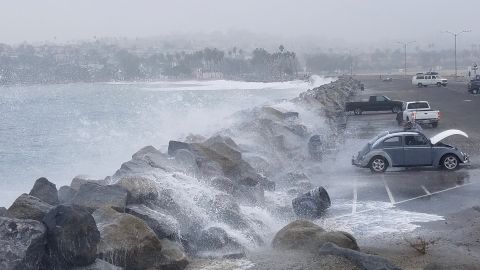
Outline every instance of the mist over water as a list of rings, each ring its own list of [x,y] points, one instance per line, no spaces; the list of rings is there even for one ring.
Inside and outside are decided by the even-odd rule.
[[[318,77],[313,84],[302,81],[296,81],[273,83],[258,83],[227,81],[223,80],[213,81],[156,82],[148,83],[86,83],[51,85],[2,87],[0,93],[0,205],[8,207],[21,192],[28,192],[37,178],[45,176],[59,187],[70,183],[71,179],[78,174],[84,174],[100,179],[112,174],[140,148],[149,144],[165,151],[169,140],[182,139],[191,134],[207,136],[232,124],[233,118],[228,117],[236,112],[278,100],[289,99],[310,88],[329,82],[331,80]]]

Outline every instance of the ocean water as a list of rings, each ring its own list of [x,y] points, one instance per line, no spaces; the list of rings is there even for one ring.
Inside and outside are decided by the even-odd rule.
[[[0,206],[8,207],[23,192],[29,192],[35,180],[40,177],[46,177],[58,187],[69,184],[74,176],[82,174],[101,179],[114,173],[122,163],[129,160],[132,154],[148,144],[165,151],[170,139],[182,139],[191,134],[207,136],[229,125],[229,116],[240,110],[283,99],[289,99],[310,88],[326,83],[332,80],[318,77],[313,82],[296,81],[272,83],[257,83],[219,80],[215,81],[191,81],[139,83],[135,82],[121,83],[85,83],[50,85],[0,87]]]

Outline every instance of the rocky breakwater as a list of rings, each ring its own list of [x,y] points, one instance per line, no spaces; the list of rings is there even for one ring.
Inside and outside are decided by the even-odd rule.
[[[278,227],[295,218],[291,199],[312,189],[311,176],[306,171],[308,164],[318,164],[318,160],[325,152],[324,138],[337,134],[342,122],[340,111],[347,98],[360,88],[358,81],[343,77],[337,81],[305,92],[295,99],[239,112],[233,116],[234,124],[219,131],[209,138],[190,136],[182,140],[171,140],[166,153],[150,146],[140,149],[111,176],[101,179],[93,179],[83,176],[74,178],[70,186],[63,186],[58,189],[46,179],[39,179],[30,193],[19,197],[2,217],[0,258],[8,258],[0,262],[1,269],[98,269],[102,267],[133,269],[184,269],[191,257],[216,257],[236,258],[245,256],[245,250],[267,244]]]

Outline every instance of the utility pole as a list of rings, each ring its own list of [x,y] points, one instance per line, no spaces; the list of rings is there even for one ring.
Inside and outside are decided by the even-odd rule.
[[[396,42],[403,45],[404,47],[404,77],[407,77],[407,46],[412,43],[417,42],[415,41],[412,41],[408,42]]]
[[[464,31],[456,32],[445,31],[442,33],[447,33],[453,35],[454,37],[454,52],[455,70],[455,81],[457,78],[457,36],[463,33],[471,32],[471,30],[462,30]]]

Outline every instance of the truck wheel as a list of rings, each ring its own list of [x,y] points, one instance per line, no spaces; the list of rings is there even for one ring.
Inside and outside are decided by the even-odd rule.
[[[438,122],[434,122],[436,123],[432,123],[432,128],[437,128],[438,126]]]
[[[442,85],[442,83],[438,82],[437,81],[437,85],[436,83],[437,87],[441,87]]]
[[[358,108],[355,108],[354,113],[356,115],[361,115],[362,113],[362,109]]]
[[[419,88],[423,87],[422,83],[418,83],[417,86]]]
[[[450,154],[446,154],[446,155],[442,157],[440,164],[442,167],[443,168],[449,171],[452,171],[458,169],[459,165],[459,160],[456,155]]]
[[[392,112],[395,113],[396,113],[400,112],[401,108],[397,106],[395,106],[392,108]]]
[[[380,156],[376,156],[370,160],[369,165],[370,170],[374,173],[381,173],[385,172],[388,167],[388,163],[386,159],[384,157]]]

